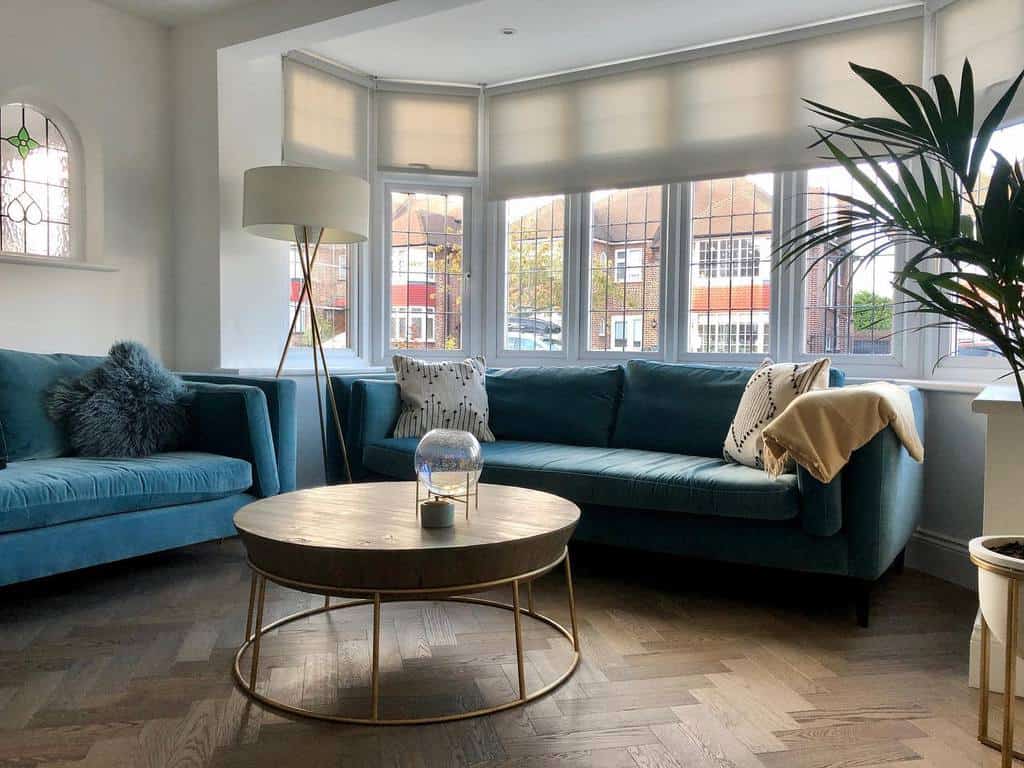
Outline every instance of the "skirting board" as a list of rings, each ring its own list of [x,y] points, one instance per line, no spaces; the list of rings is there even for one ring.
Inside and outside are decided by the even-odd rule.
[[[967,542],[947,535],[925,529],[918,529],[913,535],[907,549],[906,566],[929,574],[976,592],[977,588],[977,570],[971,563],[968,555]]]

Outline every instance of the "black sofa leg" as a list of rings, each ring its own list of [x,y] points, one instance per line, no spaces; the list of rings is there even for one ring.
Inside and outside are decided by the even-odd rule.
[[[894,561],[892,567],[893,573],[900,574],[904,572],[905,565],[906,549],[904,548],[898,555]]]
[[[873,583],[868,581],[857,581],[855,585],[855,601],[857,620],[858,625],[863,628],[869,628],[870,606],[871,594]]]

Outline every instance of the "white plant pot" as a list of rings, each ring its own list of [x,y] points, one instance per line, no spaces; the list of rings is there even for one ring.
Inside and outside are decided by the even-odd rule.
[[[980,608],[984,618],[990,629],[992,635],[998,643],[1005,645],[1006,638],[1008,577],[979,567],[978,572],[978,587]],[[973,558],[1009,571],[1019,572],[1024,579],[1024,560],[1000,554],[991,550],[988,546],[997,546],[1008,542],[1024,540],[1024,535],[979,536],[969,541],[969,552]],[[1024,610],[1018,610],[1018,637],[1024,638]],[[1020,647],[1024,652],[1024,643]]]

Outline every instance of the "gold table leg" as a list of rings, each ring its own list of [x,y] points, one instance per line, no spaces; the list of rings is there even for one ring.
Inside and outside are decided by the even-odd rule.
[[[519,581],[515,579],[512,583],[513,609],[516,648],[518,675],[518,684],[520,700],[525,700],[527,695],[526,691],[523,646],[519,590]]]
[[[265,573],[252,565],[254,578],[250,586],[250,608],[247,618],[247,637],[234,656],[233,674],[242,691],[251,698],[280,711],[327,721],[365,725],[409,725],[450,722],[501,712],[537,699],[558,688],[575,672],[581,659],[575,616],[575,605],[570,569],[566,561],[571,615],[573,619],[572,631],[542,613],[533,613],[532,618],[550,627],[573,645],[573,652],[566,668],[554,679],[528,693],[526,684],[522,621],[523,612],[519,592],[519,581],[528,582],[555,568],[569,554],[563,549],[564,554],[544,568],[503,580],[434,590],[411,590],[407,598],[401,591],[364,593],[366,597],[309,608],[264,624],[265,597],[267,580],[291,589],[309,588],[322,595],[331,587],[303,584]],[[380,712],[380,670],[381,608],[384,601],[441,601],[496,608],[513,612],[515,621],[519,694],[516,698],[497,704],[466,711],[416,718],[382,718]],[[373,630],[371,680],[371,712],[369,717],[357,717],[316,711],[277,700],[257,690],[261,637],[289,624],[315,615],[362,606],[373,606]],[[505,585],[513,585],[513,604],[462,594]],[[252,654],[248,677],[243,671],[243,658],[247,650]]]
[[[262,635],[263,616],[265,603],[266,578],[261,576],[258,594],[258,604],[255,623],[251,667],[250,679],[249,683],[252,690],[256,690],[257,677],[261,635]]]
[[[580,648],[574,592],[571,569],[570,558],[568,551],[566,549],[565,558],[565,568],[570,611],[571,628],[572,634],[573,649],[579,654]]]
[[[246,627],[244,639],[247,643],[251,638],[253,619],[253,613],[255,606],[256,591],[258,575],[254,570],[251,577],[250,592],[248,606]]]
[[[372,720],[378,720],[379,716],[380,640],[381,629],[380,631],[381,598],[380,593],[374,593],[373,602],[373,635],[371,681],[371,698]]]
[[[527,596],[527,612],[532,615],[536,613],[535,608],[533,586],[533,581],[532,579],[526,582]]]

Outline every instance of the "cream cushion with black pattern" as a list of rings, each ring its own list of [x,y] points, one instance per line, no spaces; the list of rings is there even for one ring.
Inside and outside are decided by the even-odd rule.
[[[754,372],[746,385],[724,443],[723,455],[726,460],[763,470],[762,449],[762,432],[765,426],[780,413],[799,395],[812,390],[827,388],[829,383],[830,359],[824,358],[808,363],[774,363],[768,358]]]
[[[432,429],[438,428],[468,431],[482,442],[493,442],[495,438],[488,424],[489,412],[485,381],[485,363],[483,358],[468,358],[462,361],[424,361],[396,354],[392,361],[401,395],[402,407],[394,432],[394,438],[421,437]]]

